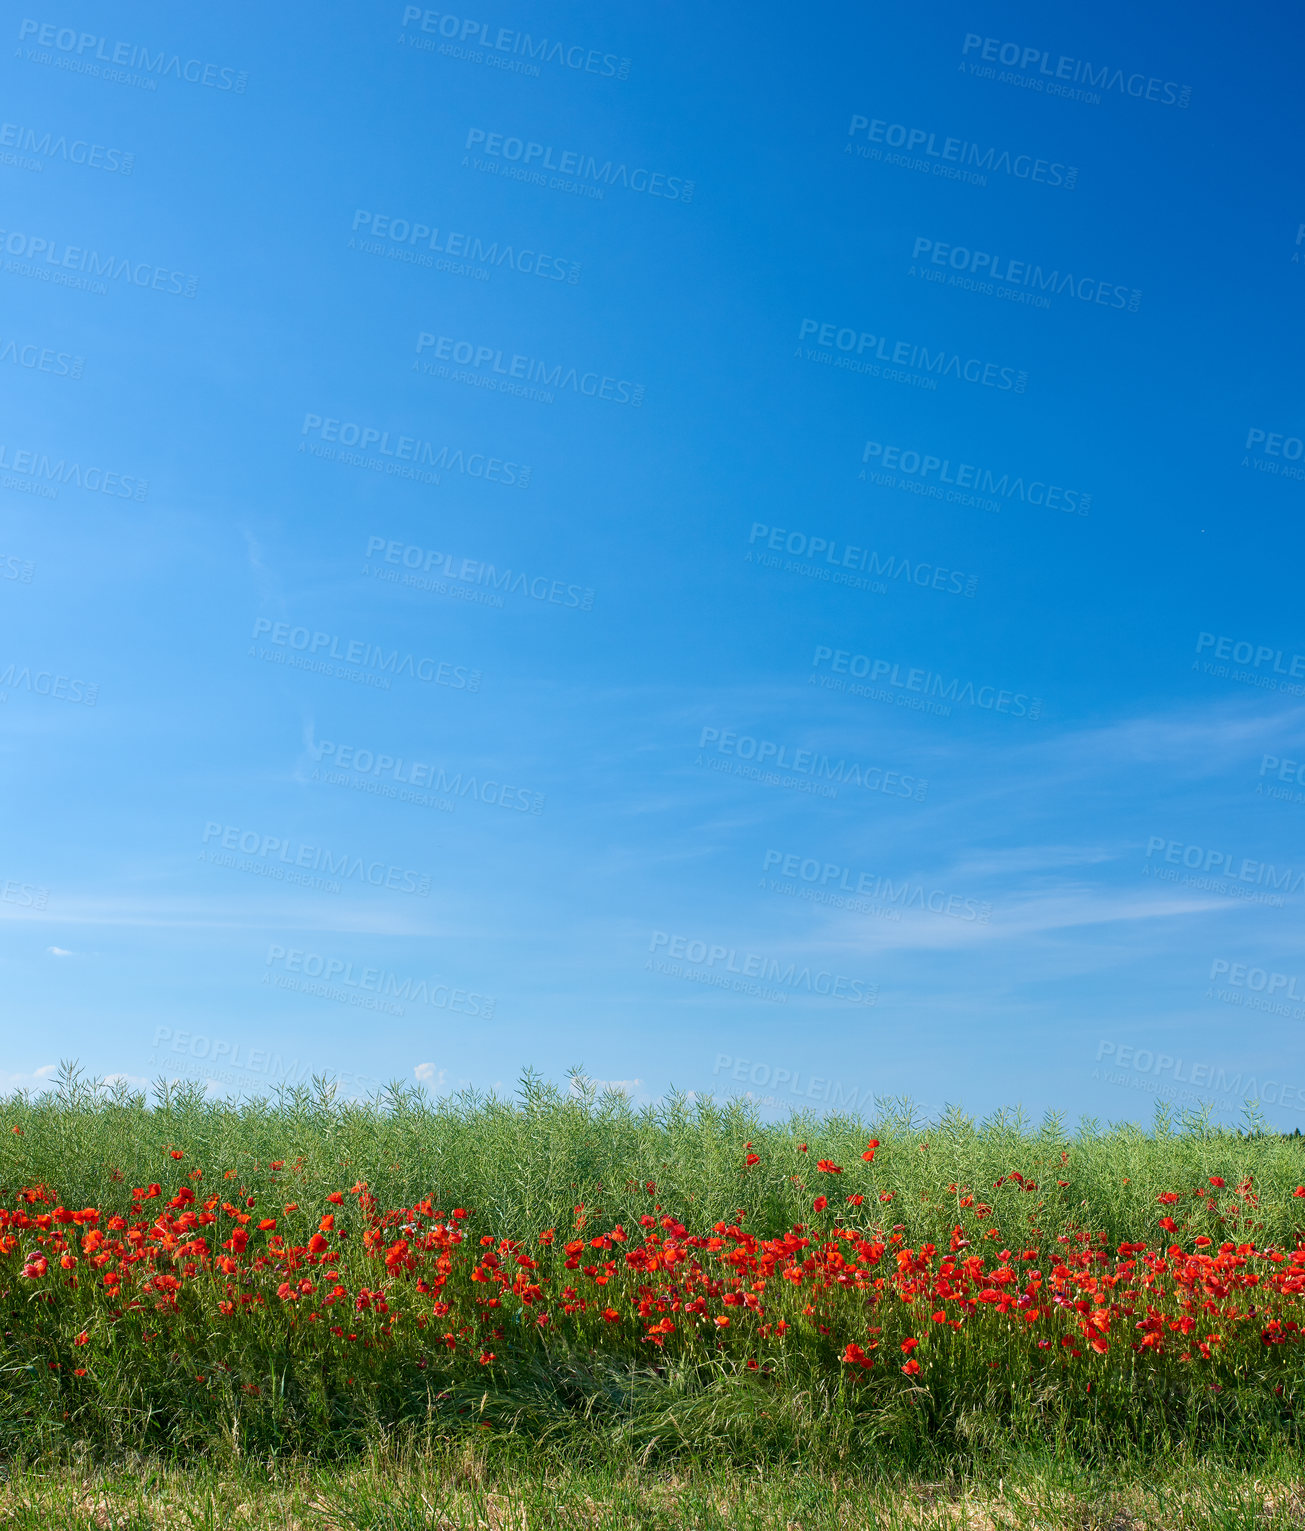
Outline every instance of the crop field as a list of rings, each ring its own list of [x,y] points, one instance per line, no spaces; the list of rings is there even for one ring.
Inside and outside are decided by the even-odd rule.
[[[645,1111],[577,1081],[566,1093],[529,1076],[513,1099],[465,1095],[442,1101],[397,1089],[369,1104],[336,1101],[326,1083],[269,1100],[213,1102],[194,1089],[159,1088],[152,1099],[84,1082],[69,1068],[56,1092],[0,1102],[0,1303],[4,1332],[0,1425],[3,1524],[428,1526],[785,1525],[1269,1526],[1305,1524],[1300,1455],[1305,1313],[1305,1142],[1159,1117],[1151,1130],[952,1114],[927,1125],[888,1105],[872,1119],[760,1120],[745,1104],[671,1099]]]

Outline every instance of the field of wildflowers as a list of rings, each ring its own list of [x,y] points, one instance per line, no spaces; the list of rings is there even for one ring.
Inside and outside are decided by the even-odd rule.
[[[582,1464],[631,1461],[670,1472],[686,1461],[884,1477],[992,1468],[1018,1451],[1094,1466],[1210,1455],[1249,1470],[1298,1452],[1305,1351],[1305,1143],[1160,1118],[1151,1132],[1001,1116],[979,1125],[956,1113],[928,1126],[886,1107],[872,1123],[838,1119],[763,1124],[742,1104],[671,1100],[652,1110],[527,1078],[515,1100],[465,1096],[440,1102],[398,1089],[372,1104],[338,1103],[325,1085],[241,1103],[160,1087],[154,1099],[84,1083],[70,1069],[54,1094],[0,1101],[0,1318],[4,1332],[0,1457],[9,1462],[67,1461],[71,1452],[237,1463],[250,1458],[350,1462],[399,1437],[433,1450],[520,1451]]]

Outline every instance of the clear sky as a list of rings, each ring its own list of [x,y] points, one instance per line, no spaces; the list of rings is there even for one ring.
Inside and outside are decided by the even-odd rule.
[[[1274,1123],[1305,1126],[1305,610],[1300,599],[1305,457],[1300,359],[1305,217],[1299,103],[1303,27],[1293,10],[976,5],[631,9],[500,0],[455,14],[396,3],[116,7],[64,1],[11,12],[2,70],[0,760],[0,1086],[38,1088],[61,1057],[104,1075],[196,1077],[225,1093],[331,1071],[352,1094],[397,1077],[441,1091],[583,1066],[646,1100],[672,1087],[826,1110],[887,1097],[1148,1120],[1159,1096],[1235,1118],[1251,1092]]]

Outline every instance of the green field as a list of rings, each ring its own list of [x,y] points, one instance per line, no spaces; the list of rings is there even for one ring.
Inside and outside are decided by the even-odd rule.
[[[467,1095],[440,1101],[398,1088],[374,1103],[339,1102],[325,1081],[269,1100],[206,1101],[198,1088],[103,1089],[69,1071],[50,1094],[0,1101],[0,1311],[4,1320],[0,1525],[628,1526],[1305,1526],[1298,1415],[1305,1373],[1305,1140],[1160,1116],[1150,1130],[1002,1113],[978,1123],[957,1111],[928,1124],[887,1103],[870,1120],[830,1117],[763,1123],[745,1103],[674,1099],[637,1111],[621,1096],[527,1078],[512,1099]]]

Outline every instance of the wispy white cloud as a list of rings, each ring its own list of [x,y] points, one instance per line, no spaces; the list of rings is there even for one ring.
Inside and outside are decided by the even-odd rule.
[[[964,853],[941,874],[950,880],[999,878],[1025,873],[1042,872],[1103,864],[1116,859],[1118,852],[1101,845],[1049,845],[1018,845],[1005,848],[994,847]]]
[[[1099,889],[1069,886],[1004,902],[987,922],[906,910],[900,922],[869,920],[862,916],[840,914],[832,917],[826,934],[832,944],[864,951],[977,949],[1027,941],[1030,937],[1106,925],[1193,918],[1213,914],[1225,917],[1246,911],[1244,903],[1212,894],[1184,895],[1160,891]]]
[[[1263,698],[1228,697],[1195,706],[1123,719],[1097,728],[1064,731],[1055,738],[1054,751],[1096,768],[1111,764],[1165,764],[1191,776],[1211,776],[1244,759],[1249,750],[1267,749],[1285,736],[1300,735],[1305,726],[1305,708],[1293,705],[1265,712]]]
[[[306,899],[295,902],[273,902],[266,899],[222,900],[180,895],[159,900],[88,896],[60,898],[57,909],[40,910],[0,903],[0,920],[57,925],[125,927],[148,929],[294,931],[299,932],[427,937],[445,937],[469,934],[465,921],[452,916],[457,903],[450,895],[448,915],[436,909],[410,910],[397,904],[375,905]],[[77,955],[62,949],[46,948],[61,955]]]
[[[32,1093],[40,1093],[51,1088],[51,1079],[58,1071],[58,1064],[48,1064],[37,1068],[29,1072],[17,1072],[0,1070],[0,1095],[6,1095],[24,1091]]]

